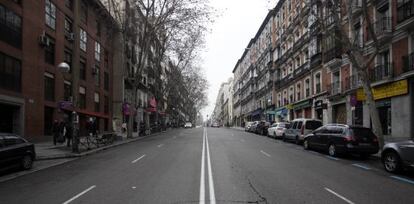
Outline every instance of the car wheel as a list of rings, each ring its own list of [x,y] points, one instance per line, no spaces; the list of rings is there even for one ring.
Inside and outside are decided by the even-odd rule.
[[[22,159],[21,164],[23,168],[23,169],[28,170],[26,169],[31,169],[33,164],[33,160],[31,155],[25,155]]]
[[[299,137],[297,135],[295,139],[295,144],[299,145],[300,143]]]
[[[337,156],[336,146],[334,144],[330,144],[328,148],[328,154],[333,157]]]
[[[283,134],[282,137],[282,141],[285,142],[287,141],[285,134]]]
[[[275,131],[273,134],[273,138],[275,138],[276,140],[277,136]]]
[[[303,146],[305,150],[310,150],[310,147],[309,143],[307,139],[305,139],[303,143]]]
[[[401,161],[399,155],[394,152],[386,152],[383,157],[383,163],[385,170],[392,173],[396,173],[400,171],[401,169]]]

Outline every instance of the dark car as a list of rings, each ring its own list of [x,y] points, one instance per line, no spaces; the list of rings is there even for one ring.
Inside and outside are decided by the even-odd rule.
[[[16,135],[4,133],[0,133],[0,171],[4,171],[16,167],[20,167],[24,169],[31,169],[32,165],[35,158],[35,149],[33,144],[20,137]]]
[[[328,152],[330,156],[336,156],[343,153],[355,153],[361,155],[362,157],[366,157],[379,151],[379,146],[377,138],[371,130],[371,129],[359,126],[351,126],[339,124],[330,124],[321,127],[317,129],[310,134],[304,137],[304,149],[316,149],[323,150]]]
[[[414,143],[413,139],[409,140],[408,140],[396,142],[392,142],[388,143],[385,145],[381,154],[382,162],[386,171],[393,173],[397,173],[401,171],[404,167],[414,167]]]
[[[270,123],[265,121],[259,121],[256,126],[255,131],[256,134],[265,135],[267,135],[268,128],[270,127]]]

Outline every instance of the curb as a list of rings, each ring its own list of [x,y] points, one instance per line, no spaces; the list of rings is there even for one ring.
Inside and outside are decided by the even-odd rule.
[[[85,156],[97,153],[98,152],[108,149],[133,142],[152,136],[155,136],[160,134],[161,133],[157,133],[149,135],[140,137],[139,137],[127,140],[126,141],[115,144],[104,146],[94,149],[84,152],[78,154],[74,153],[68,153],[59,155],[41,156],[37,156],[35,161],[48,160],[60,159],[69,158],[76,158]]]

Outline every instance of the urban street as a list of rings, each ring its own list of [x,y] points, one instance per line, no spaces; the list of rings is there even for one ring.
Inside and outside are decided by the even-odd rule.
[[[382,170],[381,163],[374,157],[362,160],[357,157],[328,157],[325,153],[304,150],[301,146],[230,128],[213,128],[199,127],[190,129],[176,129],[88,156],[0,183],[1,203],[144,203],[377,203],[414,203],[414,184],[409,172],[404,175],[389,174]]]

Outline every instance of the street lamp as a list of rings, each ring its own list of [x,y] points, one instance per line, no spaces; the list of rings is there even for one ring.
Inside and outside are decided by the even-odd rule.
[[[73,100],[74,96],[73,98],[74,93],[72,93],[72,106],[73,108],[71,120],[72,136],[72,151],[76,153],[79,153],[78,143],[79,145],[79,143],[77,135],[77,130],[78,132],[77,126],[78,122],[79,122],[77,113],[76,113],[75,109],[76,105]],[[58,64],[58,67],[62,73],[69,73],[71,69],[70,65],[65,62],[61,62],[63,63]]]

